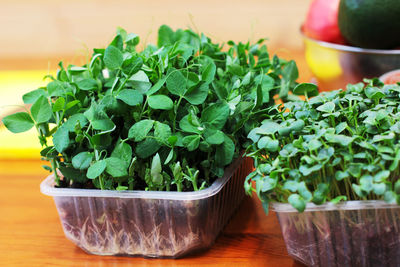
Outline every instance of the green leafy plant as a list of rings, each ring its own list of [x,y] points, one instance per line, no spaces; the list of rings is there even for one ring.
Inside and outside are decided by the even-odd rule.
[[[400,159],[400,108],[400,85],[383,85],[378,79],[365,80],[366,84],[347,85],[347,91],[340,90],[323,93],[306,101],[289,102],[269,109],[268,118],[250,132],[248,136],[253,143],[248,149],[248,155],[254,157],[257,169],[246,178],[245,186],[248,193],[256,190],[267,212],[270,201],[289,203],[300,212],[304,210],[307,203],[311,202],[318,205],[327,202],[337,203],[343,200],[384,200],[389,203],[400,203],[399,163]],[[316,86],[311,84],[300,84],[294,89],[294,93],[302,93],[311,96],[316,94]],[[255,190],[252,186],[251,180],[255,182]]]
[[[224,168],[248,145],[247,134],[265,115],[266,110],[274,103],[274,96],[279,95],[282,100],[290,98],[288,92],[294,88],[298,74],[296,64],[292,61],[287,62],[275,56],[271,58],[262,39],[255,44],[229,42],[226,52],[221,44],[215,44],[203,34],[197,34],[190,30],[174,30],[164,25],[159,28],[157,45],[148,45],[141,51],[137,51],[139,37],[120,28],[107,49],[95,49],[90,61],[82,66],[70,65],[66,67],[61,63],[56,77],[47,77],[51,79],[47,86],[23,95],[25,104],[32,104],[30,111],[13,114],[3,119],[4,125],[14,133],[26,131],[33,127],[38,130],[40,142],[44,147],[40,155],[52,164],[45,168],[54,171],[56,185],[64,187],[94,188],[124,190],[131,189],[191,191],[207,187],[218,177],[223,176]]]

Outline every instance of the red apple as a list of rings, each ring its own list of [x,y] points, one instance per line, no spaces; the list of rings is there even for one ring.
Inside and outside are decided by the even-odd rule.
[[[339,4],[340,0],[314,0],[311,4],[309,8],[307,16],[303,28],[304,34],[309,37],[318,40],[335,43],[343,44],[345,43],[344,39],[341,34],[338,25],[338,12]]]

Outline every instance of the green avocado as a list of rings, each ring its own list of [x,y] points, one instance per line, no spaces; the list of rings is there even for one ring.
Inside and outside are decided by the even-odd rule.
[[[364,48],[381,49],[392,49],[400,46],[400,0],[341,0],[339,5],[338,18],[339,29],[346,40],[352,45]]]

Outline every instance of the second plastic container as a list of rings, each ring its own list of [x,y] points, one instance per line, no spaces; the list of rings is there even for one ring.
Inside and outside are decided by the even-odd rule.
[[[302,214],[298,212],[288,204],[273,203],[273,208],[276,212],[289,255],[295,259],[309,266],[322,267],[367,266],[400,266],[400,207],[395,204],[388,204],[382,201],[349,201],[339,205],[327,204],[317,206],[310,203]]]
[[[205,249],[211,246],[219,233],[228,221],[244,197],[243,183],[246,176],[253,168],[252,160],[248,158],[238,158],[226,169],[224,176],[216,180],[209,188],[194,192],[127,191],[123,192],[102,190],[54,188],[54,177],[50,176],[42,182],[41,187],[42,194],[53,196],[66,237],[89,253],[101,255],[133,255],[149,257],[179,257],[197,250]]]

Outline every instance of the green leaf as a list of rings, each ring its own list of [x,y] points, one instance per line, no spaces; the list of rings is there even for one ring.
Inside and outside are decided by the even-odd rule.
[[[65,96],[68,90],[64,87],[65,83],[63,83],[59,81],[52,81],[54,82],[50,82],[47,86],[48,95],[51,96]]]
[[[65,110],[68,110],[76,105],[80,103],[80,101],[78,100],[74,100],[72,101],[67,103],[65,107]]]
[[[260,149],[266,149],[266,150],[271,152],[275,152],[279,150],[279,142],[278,140],[274,140],[268,136],[264,136],[258,141],[257,146]]]
[[[200,84],[194,87],[187,91],[184,97],[190,104],[194,105],[198,105],[204,103],[208,95],[209,91],[209,85],[205,83],[200,83]]]
[[[169,125],[167,124],[161,123],[157,121],[156,121],[154,125],[154,137],[158,138],[159,139],[163,142],[166,143],[171,135],[171,129]]]
[[[271,140],[266,144],[265,148],[266,150],[272,152],[276,152],[278,151],[280,147],[279,145],[279,141],[277,140]]]
[[[201,136],[199,135],[190,135],[183,138],[183,144],[186,148],[187,146],[188,151],[192,151],[196,150],[199,146]]]
[[[288,190],[292,192],[297,192],[299,184],[297,181],[289,180],[288,180],[284,183],[283,188],[283,189]]]
[[[92,121],[91,122],[93,129],[103,131],[112,131],[116,126],[110,118],[109,119],[105,112],[98,112],[94,114],[94,117]]]
[[[335,198],[330,201],[332,203],[336,205],[337,204],[341,202],[342,201],[347,201],[347,197],[345,196],[339,196]]]
[[[123,72],[128,76],[130,76],[133,74],[137,73],[141,68],[143,64],[143,59],[139,56],[135,56],[137,57],[133,57],[128,60],[124,60],[122,67]]]
[[[172,149],[171,149],[166,159],[165,160],[164,165],[166,165],[170,163],[170,162],[173,158],[174,154],[174,150]]]
[[[332,102],[327,102],[322,105],[318,107],[317,106],[317,110],[322,112],[329,113],[333,113],[333,112],[335,109],[335,104]]]
[[[318,186],[314,193],[314,194],[312,198],[312,202],[317,205],[322,204],[326,201],[326,197],[329,191],[329,187],[327,184],[323,183],[319,184],[318,185]]]
[[[180,96],[184,96],[186,92],[186,83],[187,83],[186,79],[183,75],[179,70],[172,70],[172,71],[169,75],[166,81],[166,85],[169,92],[175,95]]]
[[[390,172],[391,171],[395,171],[398,167],[400,159],[400,150],[399,148],[396,152],[395,159],[394,157],[393,161],[389,167]]]
[[[111,45],[112,46],[108,46],[104,54],[104,62],[107,68],[111,70],[117,69],[121,67],[123,63],[123,55],[121,51],[117,48],[116,47]]]
[[[113,40],[110,44],[111,47],[111,45],[119,49],[120,50],[124,49],[123,48],[123,36],[124,36],[126,35],[122,32],[124,31],[119,31],[119,33],[115,36]]]
[[[91,137],[91,142],[94,147],[98,150],[102,150],[107,148],[107,147],[111,145],[112,139],[110,135],[111,134],[107,134],[101,133],[100,134],[96,134]]]
[[[159,150],[160,146],[158,142],[154,139],[150,138],[148,138],[138,144],[135,151],[138,157],[143,158],[147,158],[154,154]]]
[[[145,119],[147,120],[142,120],[134,124],[129,130],[128,137],[136,142],[142,141],[147,135],[149,133],[153,126],[154,122],[153,120],[149,120]]]
[[[386,191],[384,194],[384,201],[390,204],[392,204],[396,203],[396,199],[397,197],[395,192],[391,191]]]
[[[149,96],[159,91],[162,87],[166,81],[166,77],[164,77],[160,79],[150,88],[152,89],[149,89],[146,93],[147,96]]]
[[[390,175],[390,171],[387,170],[383,170],[379,172],[374,175],[374,182],[384,182]]]
[[[362,164],[358,163],[350,163],[348,167],[348,172],[354,177],[359,178],[361,175]]]
[[[86,78],[81,80],[80,80],[76,82],[77,85],[79,89],[86,91],[94,90],[98,88],[98,85],[96,80],[90,78]]]
[[[82,183],[86,182],[86,175],[82,172],[79,170],[69,167],[60,166],[59,169],[60,171],[63,175],[64,176],[70,180]]]
[[[42,96],[47,97],[47,94],[45,90],[41,89],[36,89],[38,90],[34,90],[23,95],[23,102],[26,104],[32,104],[36,102],[38,98]]]
[[[262,137],[261,137],[257,143],[257,147],[260,149],[261,149],[265,148],[270,141],[272,141],[272,138],[268,136],[264,136]]]
[[[263,74],[259,74],[255,79],[255,83],[261,86],[257,86],[257,90],[259,87],[261,90],[260,92],[256,91],[261,95],[256,97],[258,98],[257,99],[261,101],[263,102],[261,103],[267,103],[269,102],[272,95],[270,96],[272,90],[274,89],[275,85],[275,80],[271,76]]]
[[[206,128],[204,135],[206,142],[213,145],[218,145],[223,143],[225,139],[224,138],[224,133],[222,132],[223,131]]]
[[[209,106],[204,109],[201,115],[201,121],[219,130],[221,130],[224,126],[228,118],[230,112],[229,107],[227,104],[223,103],[216,103],[218,104],[213,104]]]
[[[259,106],[260,108],[263,102],[263,97],[262,88],[259,84],[256,88],[256,94],[255,103],[253,109],[254,110],[260,109],[259,108]]]
[[[185,132],[190,133],[201,133],[200,129],[199,131],[199,126],[194,125],[192,124],[193,120],[189,120],[190,115],[186,115],[180,120],[179,125],[180,129]]]
[[[101,175],[104,171],[106,168],[107,164],[105,160],[99,160],[89,167],[86,176],[90,179],[94,179]]]
[[[161,25],[158,31],[158,39],[157,43],[158,47],[166,46],[171,45],[174,43],[174,37],[175,35],[173,31],[170,27],[166,25]]]
[[[157,154],[153,157],[151,165],[151,173],[152,181],[153,183],[158,185],[162,184],[163,180],[163,177],[161,173],[162,171],[161,161],[160,157],[158,153],[155,153]]]
[[[218,145],[216,149],[215,160],[216,164],[221,167],[225,166],[231,163],[233,159],[233,156],[235,151],[235,147],[234,143],[228,136],[224,135],[224,142],[220,145]]]
[[[178,137],[174,135],[172,136],[170,136],[167,141],[171,146],[175,146],[178,141]]]
[[[302,120],[297,120],[293,122],[292,122],[290,126],[290,129],[293,131],[299,132],[299,131],[303,130],[304,126],[305,126],[305,122]]]
[[[118,99],[131,106],[135,106],[143,103],[143,95],[136,90],[126,89],[122,90],[121,91],[117,96],[117,100]]]
[[[319,171],[322,167],[322,165],[320,164],[316,164],[316,165],[309,167],[311,166],[305,165],[301,165],[299,169],[300,172],[305,176],[307,176],[313,173],[314,172]]]
[[[335,175],[335,179],[338,181],[340,181],[344,179],[349,178],[350,175],[349,174],[347,171],[336,171]]]
[[[315,150],[316,150],[322,146],[322,143],[317,139],[312,139],[308,144],[308,148],[310,151]]]
[[[112,157],[105,159],[106,163],[106,172],[111,175],[111,176],[116,178],[126,176],[128,175],[127,169],[126,165],[124,161],[118,158]]]
[[[75,155],[72,159],[72,164],[75,169],[84,170],[85,170],[89,167],[91,162],[93,158],[93,154],[89,152],[80,152],[79,154]]]
[[[279,94],[280,97],[286,97],[292,84],[293,84],[298,77],[298,70],[296,64],[292,59],[291,61],[290,61],[286,64],[282,70],[281,90]]]
[[[53,136],[53,140],[54,146],[59,153],[62,153],[69,145],[69,132],[65,124],[58,128],[56,132]]]
[[[152,95],[148,97],[148,103],[150,107],[154,109],[167,110],[171,110],[173,107],[173,101],[168,96],[164,95]]]
[[[338,124],[335,128],[335,132],[336,134],[340,134],[342,132],[346,129],[348,125],[347,122],[342,122]]]
[[[293,94],[298,95],[307,95],[307,97],[311,97],[319,95],[318,88],[315,84],[311,83],[300,83],[302,84],[298,84],[293,90]],[[296,78],[297,80],[297,77]]]
[[[362,190],[368,193],[373,189],[373,177],[370,175],[365,174],[360,178],[360,182],[361,188]]]
[[[300,195],[296,194],[291,194],[288,199],[288,202],[296,209],[300,212],[302,212],[304,211],[306,207],[306,203],[302,197]]]
[[[29,130],[34,126],[34,122],[29,114],[25,112],[19,112],[12,114],[3,118],[2,121],[7,129],[12,132],[15,133],[19,133],[24,132]]]
[[[32,105],[31,110],[31,114],[36,123],[43,123],[49,121],[52,116],[52,109],[49,103],[47,98],[43,96],[40,96],[34,104]]]
[[[118,142],[118,143],[115,147],[111,155],[111,157],[118,158],[122,160],[125,164],[126,168],[127,166],[128,168],[132,158],[132,149],[130,145],[124,142]]]
[[[65,105],[65,98],[61,97],[58,97],[54,104],[53,105],[53,109],[52,107],[53,112],[57,112],[63,110]]]
[[[223,83],[219,82],[217,81],[219,80],[215,80],[211,85],[213,88],[216,94],[220,100],[226,100],[228,94],[227,89]]]
[[[375,87],[366,87],[365,90],[365,94],[368,98],[373,99],[379,99],[385,96],[385,95],[379,88]]]
[[[330,134],[326,134],[325,137],[325,138],[328,142],[340,144],[342,146],[347,146],[351,143],[353,142],[353,137],[351,137],[343,135]]]
[[[394,185],[394,191],[398,196],[400,193],[400,180],[397,180]],[[384,185],[383,182],[382,184]]]
[[[129,82],[133,88],[139,91],[140,93],[145,94],[148,92],[148,91],[152,86],[146,73],[145,72],[140,70],[129,78]]]
[[[211,83],[214,79],[214,78],[216,71],[216,67],[214,62],[213,61],[209,61],[209,62],[206,66],[202,71],[202,80],[206,82],[207,84]]]
[[[67,131],[74,132],[75,130],[75,126],[76,126],[78,122],[80,126],[83,127],[87,125],[88,121],[86,117],[81,113],[78,113],[73,115],[61,126],[64,127],[69,130]]]
[[[278,130],[280,127],[281,126],[277,123],[273,121],[269,120],[264,120],[261,125],[256,132],[258,134],[267,135],[271,135],[278,131]]]
[[[374,194],[379,195],[383,195],[385,193],[386,189],[386,185],[383,183],[377,183],[373,184],[373,190]]]

